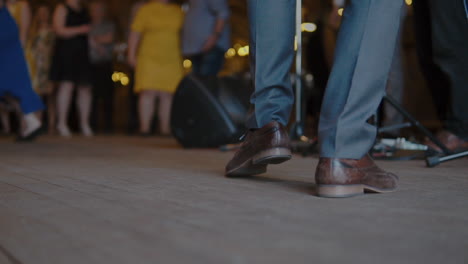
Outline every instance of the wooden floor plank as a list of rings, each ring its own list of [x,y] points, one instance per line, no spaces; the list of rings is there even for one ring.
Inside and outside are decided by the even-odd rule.
[[[172,140],[119,137],[74,138],[70,140],[45,137],[35,144],[13,144],[0,140],[0,246],[24,264],[87,263],[310,263],[311,259],[318,263],[332,262],[363,263],[464,263],[468,258],[468,227],[468,211],[466,204],[468,197],[468,160],[464,159],[445,164],[435,169],[425,169],[422,161],[402,162],[378,162],[381,166],[398,174],[402,182],[398,192],[384,195],[368,195],[344,200],[324,199],[314,196],[313,171],[317,163],[316,157],[296,157],[288,163],[272,167],[265,176],[242,179],[225,179],[222,168],[233,153],[222,153],[215,150],[182,150]]]
[[[81,206],[75,207],[67,203],[46,197],[26,188],[18,188],[16,192],[0,198],[0,210],[3,215],[10,216],[21,211],[21,217],[27,220],[30,229],[43,234],[63,234],[59,240],[76,242],[84,247],[83,251],[90,254],[86,263],[133,263],[144,263],[144,260],[153,259],[165,256],[155,251],[153,247],[163,250],[171,245],[161,236],[160,240],[155,236],[149,236],[144,231],[151,228],[155,234],[164,234],[164,228],[157,223],[150,226],[133,218],[131,224],[127,222],[123,226],[120,218],[112,214],[112,208],[101,213],[96,206],[82,210]],[[16,231],[12,234],[0,232],[2,238],[6,238],[25,237],[41,238],[37,233],[23,234]],[[80,253],[70,255],[67,251],[59,251],[54,254],[61,255],[56,257],[66,258],[70,257],[78,263],[83,260]],[[66,200],[70,198],[77,199],[85,205],[88,204],[85,197],[61,197]],[[57,241],[43,241],[45,245],[56,247]],[[31,222],[40,223],[42,228],[35,227],[31,226]],[[19,245],[12,245],[10,249],[14,254]],[[53,259],[53,263],[66,263]],[[43,231],[44,228],[54,229],[49,231]],[[7,228],[7,223],[1,226]],[[143,225],[138,228],[137,223]],[[75,251],[76,247],[69,250]],[[3,217],[2,220],[9,220]],[[41,187],[42,191],[46,189]],[[27,247],[34,248],[34,246]]]

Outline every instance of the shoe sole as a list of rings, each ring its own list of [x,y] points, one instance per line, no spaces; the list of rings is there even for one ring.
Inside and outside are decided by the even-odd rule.
[[[239,166],[227,172],[226,175],[228,177],[232,177],[249,176],[261,174],[266,172],[268,164],[279,164],[287,161],[291,159],[292,155],[290,149],[284,148],[273,148],[261,152],[255,155],[250,159],[245,162]]]
[[[317,194],[319,197],[332,198],[345,198],[357,196],[362,195],[365,193],[387,193],[394,192],[397,188],[389,189],[384,189],[376,188],[371,186],[360,184],[354,185],[318,185],[317,190]]]

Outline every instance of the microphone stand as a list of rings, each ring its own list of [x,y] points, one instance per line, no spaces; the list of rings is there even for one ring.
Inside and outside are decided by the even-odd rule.
[[[296,3],[296,42],[297,48],[295,62],[295,73],[294,77],[295,89],[295,121],[291,127],[290,133],[291,141],[291,145],[293,152],[298,152],[305,156],[315,152],[316,141],[312,140],[305,136],[305,103],[303,97],[302,72],[302,52],[303,48],[302,43],[302,0],[297,0]]]

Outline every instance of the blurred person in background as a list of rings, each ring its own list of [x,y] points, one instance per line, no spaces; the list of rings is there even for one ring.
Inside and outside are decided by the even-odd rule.
[[[403,40],[403,29],[401,29],[398,35],[397,43],[393,59],[388,78],[386,89],[386,94],[396,100],[401,106],[403,103],[406,86],[405,85],[404,57]],[[384,101],[383,107],[382,124],[383,127],[387,127],[396,125],[403,124],[405,120],[403,115],[388,103]],[[400,24],[404,25],[405,18],[407,17],[408,11],[407,5],[403,5],[402,12],[400,19]],[[401,133],[400,128],[384,133],[385,136],[395,137],[399,137]]]
[[[183,54],[191,59],[193,67],[193,72],[198,75],[204,76],[217,75],[222,67],[225,59],[224,54],[230,46],[230,30],[229,21],[230,13],[227,0],[188,0],[189,8],[184,21],[182,39],[182,50]]]
[[[53,18],[53,26],[56,36],[55,48],[54,49],[50,74],[51,80],[58,83],[57,94],[57,130],[60,135],[64,137],[71,137],[71,132],[68,126],[67,121],[74,89],[76,86],[77,92],[77,106],[79,114],[79,124],[83,135],[89,137],[93,135],[89,122],[92,99],[91,85],[92,81],[91,67],[89,59],[89,50],[88,35],[91,29],[88,11],[83,5],[82,0],[66,0],[65,2],[58,5],[55,10]]]
[[[159,98],[159,132],[163,135],[170,135],[170,114],[173,94],[179,82],[183,76],[182,61],[179,45],[179,33],[182,26],[183,14],[180,6],[172,3],[167,0],[151,0],[139,9],[133,22],[129,40],[128,60],[130,65],[135,68],[135,80],[134,89],[136,93],[139,93],[139,115],[140,133],[144,136],[150,135],[151,129],[151,122],[153,118],[155,109],[155,101]]]
[[[135,131],[139,130],[138,125],[138,109],[137,111],[138,103],[138,96],[134,92],[134,87],[135,73],[133,67],[130,72],[130,83],[128,86],[129,91],[128,94],[128,102],[129,106],[127,126],[127,132],[132,135]],[[148,0],[134,0],[130,10],[129,16],[129,20],[127,31],[127,39],[131,31],[131,26],[133,23],[135,17],[139,10]]]
[[[443,124],[443,129],[437,133],[437,137],[449,150],[454,152],[468,150],[468,105],[467,101],[468,95],[468,1],[464,0],[413,0],[417,51],[423,73],[432,94],[438,115]],[[426,144],[438,151],[443,151],[427,139]]]
[[[131,26],[136,16],[136,15],[141,7],[149,1],[147,0],[135,0],[131,7],[129,19],[129,33],[131,30]]]
[[[28,34],[30,26],[32,13],[31,14],[31,9],[29,3],[25,0],[6,0],[5,3],[10,13],[14,19],[18,27],[20,39],[22,45],[24,48],[27,42]],[[11,125],[9,116],[9,112],[0,109],[0,120],[2,124],[3,132],[5,134],[9,134],[11,131]]]
[[[100,116],[104,117],[104,132],[109,133],[113,131],[114,88],[114,84],[111,78],[113,71],[113,52],[116,30],[116,26],[112,21],[108,19],[108,8],[105,2],[101,1],[93,1],[90,6],[91,23],[90,40],[90,58],[92,67],[93,81],[93,111],[92,123],[94,128],[97,130]]]
[[[43,105],[38,95],[33,90],[20,38],[19,30],[17,25],[7,9],[3,0],[0,0],[0,24],[2,28],[0,31],[0,78],[2,81],[0,84],[0,96],[9,95],[19,101],[22,113],[22,120],[20,120],[22,127],[18,140],[32,140],[40,133],[41,127],[41,122],[37,117],[35,113],[43,109]]]
[[[30,28],[32,17],[32,13],[31,8],[27,0],[7,0],[7,6],[11,14],[15,20],[17,24],[19,29],[20,39],[23,47],[26,45]]]
[[[49,80],[51,59],[55,37],[51,23],[51,11],[47,5],[39,5],[32,22],[26,50],[26,56],[28,60],[30,72],[34,90],[41,96],[42,96],[47,105],[47,118],[49,129],[48,127],[49,132],[53,132],[55,128],[55,100],[52,83]],[[42,121],[42,113],[38,116]]]

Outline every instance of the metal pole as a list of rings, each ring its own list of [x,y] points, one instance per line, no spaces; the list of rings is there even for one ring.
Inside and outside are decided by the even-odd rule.
[[[447,149],[447,147],[416,119],[405,110],[393,97],[389,95],[385,95],[383,99],[385,100],[391,105],[401,114],[406,118],[416,127],[426,136],[442,150],[446,155],[451,154],[451,151]]]
[[[457,159],[464,157],[468,157],[468,151],[464,151],[466,152],[462,152],[446,156],[441,157],[437,156],[430,157],[426,158],[426,163],[428,165],[426,166],[431,168],[436,166],[443,162],[449,161]]]
[[[296,60],[296,74],[295,78],[296,96],[296,125],[301,126],[302,118],[302,108],[301,110],[302,102],[302,84],[301,80],[302,70],[302,0],[297,0],[296,5],[296,41],[297,45]],[[303,132],[301,131],[295,131],[298,132]]]

